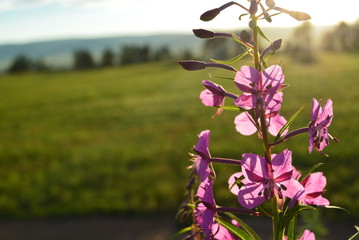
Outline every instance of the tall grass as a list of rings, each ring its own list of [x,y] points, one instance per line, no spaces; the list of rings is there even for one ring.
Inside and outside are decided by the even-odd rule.
[[[183,191],[187,174],[185,167],[190,164],[187,154],[197,139],[196,134],[205,129],[211,129],[211,155],[238,158],[245,152],[261,153],[256,136],[246,138],[235,132],[233,122],[236,112],[224,112],[219,118],[211,119],[216,110],[202,106],[197,96],[202,89],[201,80],[209,79],[208,71],[186,72],[174,63],[151,63],[141,65],[88,71],[15,75],[4,75],[0,80],[0,216],[4,218],[11,217],[29,217],[77,215],[95,213],[156,213],[162,211],[174,211],[183,198]],[[326,163],[322,169],[328,177],[327,196],[333,204],[345,207],[355,214],[359,214],[359,204],[355,197],[359,191],[359,180],[357,176],[356,151],[359,147],[357,123],[359,119],[358,91],[359,58],[355,55],[323,55],[318,62],[312,65],[299,65],[285,60],[286,83],[292,86],[286,89],[282,113],[287,118],[305,103],[305,108],[292,128],[301,127],[309,122],[312,97],[321,98],[325,101],[329,96],[334,102],[335,117],[329,131],[341,140],[340,144],[330,144],[326,151],[331,156],[327,159],[315,153],[309,156],[307,148],[307,136],[299,136],[296,141],[289,140],[284,145],[295,152],[293,161],[303,169],[319,162]],[[219,177],[217,184],[222,186],[216,190],[221,202],[235,201],[235,197],[224,191],[227,177],[239,168],[216,167]],[[222,79],[211,79],[234,91],[231,81]],[[209,71],[213,75],[229,75],[221,71]],[[272,63],[279,63],[281,59],[275,58]]]

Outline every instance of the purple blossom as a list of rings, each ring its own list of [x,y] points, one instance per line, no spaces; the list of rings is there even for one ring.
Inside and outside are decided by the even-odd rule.
[[[285,150],[278,154],[272,154],[272,162],[270,163],[263,157],[255,154],[247,153],[243,154],[241,163],[242,165],[242,172],[245,177],[243,181],[244,185],[238,190],[238,200],[241,205],[247,208],[251,209],[262,204],[265,200],[273,198],[275,194],[280,198],[287,197],[292,198],[298,194],[298,192],[304,191],[303,186],[296,180],[292,178],[293,168],[291,164],[291,151]]]
[[[197,206],[195,210],[195,215],[197,223],[198,224],[205,235],[206,236],[205,240],[210,240],[212,229],[212,228],[214,221],[214,217],[216,213],[216,204],[213,195],[213,180],[209,178],[206,178],[200,185],[197,191],[197,196],[200,201],[201,201]]]
[[[308,230],[305,230],[302,236],[299,240],[315,240],[315,236],[314,233]]]
[[[199,187],[196,195],[200,201],[195,210],[195,215],[196,221],[199,226],[205,235],[205,240],[213,240],[211,239],[220,240],[234,240],[238,239],[229,232],[226,228],[222,226],[218,223],[214,221],[216,213],[217,213],[216,209],[217,207],[214,199],[213,192],[213,181],[211,178],[207,178],[206,180],[201,183]],[[239,227],[239,223],[232,221],[233,224]]]
[[[194,146],[194,150],[198,155],[195,157],[194,162],[196,163],[194,163],[197,173],[200,177],[202,183],[209,176],[211,171],[209,167],[211,156],[209,150],[209,148],[210,130],[203,130],[198,136],[198,141],[195,147]]]
[[[304,198],[302,198],[301,202],[308,205],[326,206],[330,205],[328,199],[325,198],[321,195],[324,193],[324,189],[326,185],[326,178],[323,174],[322,172],[317,172],[311,174],[301,182],[305,190],[304,194]]]
[[[306,230],[305,230],[302,236],[299,240],[315,240],[315,236],[314,233],[310,232],[312,231]],[[289,237],[285,236],[284,235],[283,240],[288,240],[288,238]]]
[[[240,70],[236,74],[235,79],[235,83],[240,90],[244,92],[239,98],[236,102],[236,105],[243,108],[247,110],[255,108],[257,104],[261,99],[265,99],[267,95],[275,95],[281,87],[284,80],[284,76],[281,69],[279,65],[274,65],[269,67],[263,71],[258,71],[252,67],[246,66],[242,66]],[[268,106],[269,103],[270,105],[270,101],[266,101]]]
[[[329,98],[323,108],[322,108],[317,100],[313,98],[312,104],[311,121],[309,125],[309,152],[311,153],[313,149],[314,149],[320,152],[329,144],[329,138],[334,138],[328,133],[328,128],[331,123],[333,116],[333,111],[332,102]]]
[[[210,106],[219,107],[224,105],[225,95],[226,97],[226,92],[223,88],[223,87],[214,83],[210,81],[205,80],[201,82],[206,88],[206,90],[203,90],[200,94],[200,98],[202,102],[205,106]],[[223,109],[219,108],[214,116],[218,116],[222,113]]]

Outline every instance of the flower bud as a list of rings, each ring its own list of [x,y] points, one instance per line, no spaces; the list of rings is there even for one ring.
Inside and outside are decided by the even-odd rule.
[[[215,33],[211,31],[203,29],[193,29],[193,33],[194,33],[196,37],[206,39],[214,38],[215,37]]]
[[[252,15],[256,14],[256,13],[258,9],[258,5],[257,0],[251,0],[251,4],[249,9],[249,13]]]
[[[306,13],[303,12],[291,11],[290,10],[289,15],[299,21],[303,21],[311,19],[310,15]]]
[[[209,10],[207,11],[200,16],[200,20],[205,21],[210,21],[216,17],[220,12],[220,9],[219,8],[215,8],[211,10]]]
[[[245,30],[242,30],[240,34],[240,39],[244,42],[249,42],[251,40],[251,36],[249,32]]]
[[[192,71],[205,69],[206,67],[206,63],[204,62],[192,60],[187,60],[189,61],[178,61],[179,64],[186,70]]]
[[[282,43],[282,39],[277,39],[279,40],[275,40],[272,44],[272,48],[273,50],[277,50],[280,49]]]
[[[266,5],[271,8],[275,7],[275,3],[274,0],[266,0]]]
[[[253,28],[252,24],[253,26],[252,21],[251,19],[248,23],[248,27],[252,29]]]
[[[272,20],[270,16],[266,11],[264,14],[264,18],[265,18],[267,22],[272,22]]]

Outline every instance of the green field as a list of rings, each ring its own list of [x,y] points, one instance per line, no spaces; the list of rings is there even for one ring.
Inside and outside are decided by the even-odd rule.
[[[201,80],[209,79],[208,73],[223,75],[222,71],[187,72],[174,63],[150,63],[141,65],[76,72],[40,73],[0,76],[0,218],[63,216],[101,213],[122,214],[151,214],[162,212],[174,211],[183,199],[183,189],[186,183],[188,160],[188,153],[197,140],[197,134],[204,129],[211,129],[211,151],[213,156],[239,158],[244,152],[263,153],[255,136],[245,137],[235,132],[233,121],[236,112],[225,112],[218,118],[212,119],[215,109],[203,107],[198,98],[199,93],[202,89]],[[291,86],[286,89],[282,112],[287,118],[305,103],[306,107],[291,129],[304,126],[309,122],[312,97],[334,100],[335,117],[329,132],[340,139],[340,144],[331,143],[325,150],[331,157],[325,158],[316,153],[309,156],[307,136],[299,136],[274,149],[278,152],[287,147],[294,151],[293,162],[300,170],[320,162],[326,163],[321,169],[328,178],[328,186],[325,195],[332,203],[349,209],[354,217],[359,215],[359,203],[357,199],[359,188],[358,168],[356,152],[359,148],[359,103],[359,55],[322,55],[317,63],[310,65],[299,65],[290,61],[287,56],[283,60],[287,83]],[[217,171],[216,195],[221,198],[217,204],[235,202],[235,197],[226,193],[226,179],[239,168],[215,166]],[[236,91],[230,80],[217,80],[228,90]],[[282,61],[278,58],[271,61],[273,65]]]

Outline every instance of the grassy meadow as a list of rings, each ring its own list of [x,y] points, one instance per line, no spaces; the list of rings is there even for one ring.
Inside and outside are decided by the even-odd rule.
[[[198,97],[203,88],[200,82],[209,78],[209,74],[232,76],[225,72],[216,70],[189,72],[182,69],[175,63],[150,63],[139,65],[84,71],[6,75],[0,76],[0,218],[17,218],[78,215],[103,213],[114,214],[155,214],[161,212],[174,212],[184,198],[183,191],[188,173],[185,167],[189,165],[188,153],[197,140],[197,134],[202,130],[211,129],[211,152],[213,156],[240,158],[244,152],[262,153],[257,136],[245,137],[236,132],[233,123],[236,112],[225,112],[218,118],[210,118],[217,110],[202,106]],[[294,151],[293,162],[300,169],[305,169],[319,162],[325,163],[320,170],[324,171],[328,181],[326,196],[332,204],[347,208],[354,217],[359,215],[359,204],[357,200],[359,185],[357,157],[359,128],[359,55],[321,55],[316,63],[309,65],[301,65],[290,61],[289,57],[271,59],[271,64],[282,63],[286,76],[285,82],[291,86],[284,90],[284,101],[281,114],[288,118],[305,103],[305,108],[291,128],[303,127],[309,123],[312,98],[333,99],[335,117],[329,132],[341,140],[339,144],[331,143],[324,151],[330,155],[328,159],[316,153],[309,155],[307,135],[303,135],[288,141],[274,149],[277,153],[286,147]],[[217,177],[215,194],[221,198],[217,204],[235,202],[235,196],[230,195],[225,189],[227,178],[240,169],[234,166],[224,167],[216,165]],[[221,84],[228,90],[236,91],[230,80],[211,79]],[[336,210],[327,210],[345,217],[346,213]],[[243,60],[240,64],[250,64],[247,60]]]

